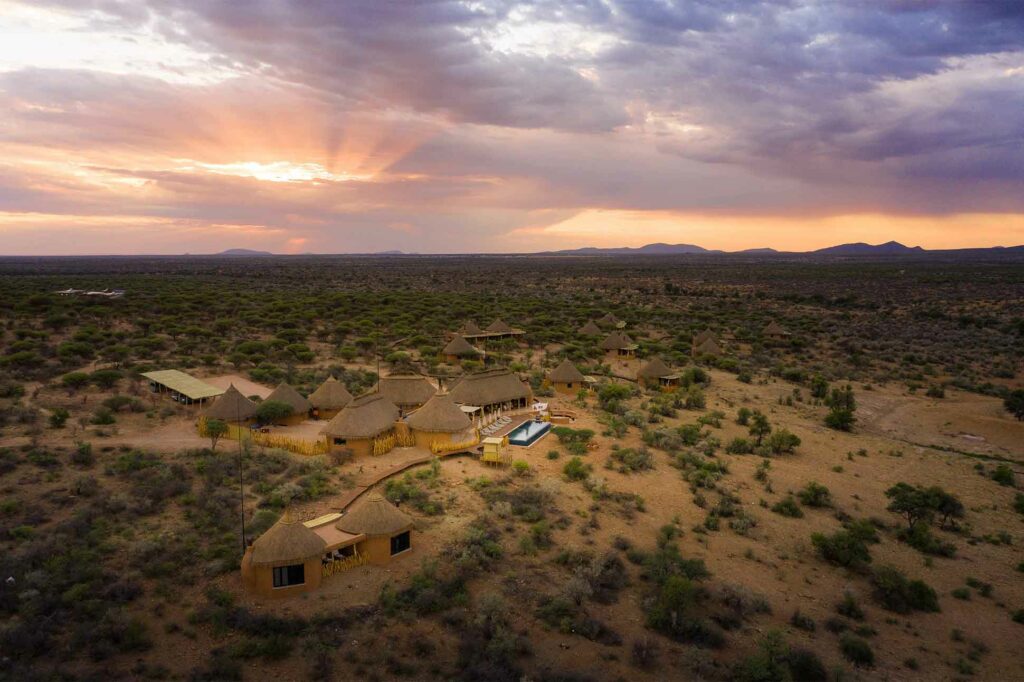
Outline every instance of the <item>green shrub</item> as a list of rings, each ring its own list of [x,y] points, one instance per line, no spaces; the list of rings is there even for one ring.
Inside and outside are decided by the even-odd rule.
[[[785,517],[798,518],[802,518],[804,514],[795,500],[792,496],[788,496],[772,506],[770,510]]]
[[[897,613],[906,614],[913,611],[936,612],[940,610],[936,591],[921,580],[909,580],[901,571],[891,566],[883,566],[876,569],[872,574],[873,595],[880,605],[889,610]]]
[[[1013,471],[1006,463],[1000,463],[991,474],[992,480],[1003,486],[1013,486],[1015,482],[1015,476]]]
[[[840,639],[840,648],[843,655],[850,662],[857,667],[873,667],[875,659],[873,651],[868,643],[862,639],[850,634],[844,634]]]
[[[862,609],[856,600],[850,592],[845,592],[843,598],[836,606],[836,610],[839,614],[858,621],[864,620],[865,615]]]
[[[828,487],[813,481],[806,484],[805,488],[796,493],[802,503],[806,506],[818,508],[830,506],[832,501],[831,494]]]
[[[834,564],[855,569],[860,568],[871,562],[871,556],[865,540],[861,534],[847,530],[841,530],[829,536],[819,533],[812,534],[811,539],[820,556],[827,561]]]
[[[592,470],[591,466],[585,463],[578,456],[574,456],[564,465],[563,470],[564,475],[571,481],[578,481],[586,479]]]

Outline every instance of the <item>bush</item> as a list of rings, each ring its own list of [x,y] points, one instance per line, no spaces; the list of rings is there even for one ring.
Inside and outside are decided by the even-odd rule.
[[[586,479],[592,470],[591,466],[585,463],[578,456],[574,456],[564,465],[563,472],[566,477],[571,481],[578,481]]]
[[[954,557],[957,548],[952,543],[944,542],[935,536],[926,524],[918,524],[908,529],[902,529],[898,535],[899,539],[912,547],[925,554],[946,557]]]
[[[618,464],[618,470],[623,473],[654,469],[653,458],[650,452],[645,446],[638,449],[626,448],[613,449],[611,453],[611,459]]]
[[[782,427],[769,436],[767,442],[768,448],[775,454],[790,453],[801,444],[800,438]]]
[[[95,461],[91,443],[87,442],[78,442],[75,447],[70,456],[71,463],[81,466],[86,467],[92,466]]]
[[[70,414],[65,408],[55,408],[51,413],[49,417],[49,424],[51,428],[58,429],[63,428]]]
[[[840,639],[840,648],[842,653],[845,658],[857,667],[873,667],[875,658],[873,651],[868,643],[862,639],[850,634],[844,634]]]
[[[796,493],[803,505],[818,508],[830,506],[832,501],[831,495],[829,489],[825,486],[813,481],[807,484],[803,489]]]
[[[815,621],[811,618],[801,613],[798,608],[791,617],[790,624],[794,627],[809,632],[814,632],[816,628]]]
[[[871,562],[871,556],[864,537],[858,532],[847,530],[841,530],[829,536],[817,532],[811,536],[812,543],[822,558],[831,563],[842,566],[855,569],[860,568]]]
[[[850,592],[845,592],[843,599],[836,606],[836,610],[839,614],[858,621],[864,620],[865,615],[862,609],[856,600]]]
[[[792,496],[788,496],[771,507],[771,511],[780,515],[792,518],[802,518],[804,514]]]
[[[274,400],[269,400],[260,403],[257,409],[255,416],[256,420],[261,424],[275,424],[283,421],[293,414],[293,408],[286,403]]]
[[[725,449],[728,454],[749,454],[753,452],[754,448],[754,444],[742,437],[736,437],[728,443]]]
[[[1015,476],[1013,471],[1007,464],[1003,463],[998,465],[991,475],[992,480],[1003,486],[1013,486],[1015,482]]]
[[[910,580],[896,568],[889,566],[882,566],[875,570],[872,576],[872,584],[874,588],[873,597],[886,609],[903,615],[913,611],[936,612],[940,611],[936,591],[921,580]]]

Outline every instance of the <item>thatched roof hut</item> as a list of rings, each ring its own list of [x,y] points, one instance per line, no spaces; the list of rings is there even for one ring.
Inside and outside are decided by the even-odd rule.
[[[473,320],[467,320],[456,333],[465,336],[476,336],[484,334],[484,332]]]
[[[462,335],[456,334],[448,343],[444,348],[442,352],[444,356],[467,357],[479,355],[479,351],[470,344]]]
[[[289,405],[295,414],[302,414],[308,412],[311,408],[310,402],[287,383],[282,382],[266,397],[265,402],[274,401],[281,402]]]
[[[618,325],[620,321],[615,315],[609,312],[602,317],[598,319],[597,323],[601,325],[609,326],[613,326]]]
[[[507,334],[514,331],[509,325],[499,318],[498,318],[487,327],[486,331],[493,334]]]
[[[344,515],[335,524],[336,528],[350,534],[372,536],[391,536],[411,529],[413,525],[413,519],[393,505],[377,492],[370,492],[363,502]]]
[[[763,330],[763,334],[767,336],[783,336],[788,335],[786,331],[777,321],[773,319],[769,323]]]
[[[202,414],[208,419],[217,419],[228,422],[240,422],[251,418],[256,414],[257,405],[243,395],[231,384],[227,390]]]
[[[287,509],[281,519],[252,543],[251,561],[256,566],[282,566],[302,563],[322,555],[325,549],[324,540],[315,532],[295,519]]]
[[[714,339],[714,334],[709,329],[705,329],[695,335],[692,340],[693,345],[697,347],[704,343],[705,341]]]
[[[331,437],[349,439],[365,439],[372,438],[393,428],[399,417],[399,409],[381,393],[367,393],[354,399],[327,423],[322,432]]]
[[[721,355],[723,351],[714,338],[708,338],[696,347],[696,354],[699,355],[715,355],[713,356]]]
[[[557,383],[585,383],[585,377],[567,357],[554,369],[547,375],[550,382]]]
[[[604,350],[612,350],[627,349],[635,345],[632,339],[626,333],[619,331],[612,331],[600,345],[600,348]]]
[[[651,360],[638,370],[637,377],[644,378],[656,379],[672,375],[673,371],[668,366],[659,356],[654,356]]]
[[[344,384],[340,382],[331,375],[309,396],[309,401],[312,406],[320,410],[340,410],[352,401],[353,397]]]
[[[528,398],[532,395],[531,388],[507,369],[499,368],[491,370],[463,376],[450,390],[452,400],[457,404],[479,406],[491,405]]]
[[[411,428],[420,431],[447,433],[457,433],[465,431],[472,427],[472,423],[470,419],[455,403],[448,392],[441,392],[436,394],[431,398],[419,409],[408,417],[407,422]]]
[[[425,377],[420,375],[393,375],[380,378],[376,390],[388,398],[392,403],[401,408],[416,407],[424,404],[437,392],[437,387]]]
[[[585,336],[597,336],[601,335],[602,331],[598,325],[592,320],[587,320],[589,321],[578,330],[578,334]]]

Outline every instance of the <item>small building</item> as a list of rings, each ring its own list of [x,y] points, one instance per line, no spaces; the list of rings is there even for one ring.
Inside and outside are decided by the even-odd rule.
[[[509,451],[509,444],[507,436],[492,436],[484,438],[481,442],[482,444],[482,453],[480,461],[487,464],[504,465],[511,464],[511,455]]]
[[[202,413],[206,419],[216,419],[228,423],[240,425],[252,422],[257,410],[257,405],[243,395],[231,384],[228,389],[207,408]]]
[[[579,329],[578,332],[581,336],[594,337],[599,337],[602,333],[601,328],[592,320],[588,320],[588,322]]]
[[[498,340],[520,336],[525,334],[524,330],[515,329],[503,321],[501,318],[496,319],[484,330],[489,338]]]
[[[365,456],[390,450],[395,444],[394,428],[400,416],[399,409],[381,393],[367,393],[354,399],[333,417],[321,432],[327,437],[332,452],[350,452],[355,456]]]
[[[699,344],[695,344],[693,352],[694,357],[709,356],[719,356],[723,354],[721,347],[713,337],[708,337]]]
[[[456,333],[464,337],[473,337],[484,336],[485,332],[472,320],[467,320]]]
[[[442,351],[442,356],[445,361],[453,364],[458,362],[463,359],[477,359],[482,353],[470,344],[463,335],[455,334],[452,338],[445,346]]]
[[[413,519],[393,505],[377,492],[370,492],[364,500],[339,519],[335,526],[339,530],[352,535],[364,537],[357,546],[357,552],[370,563],[378,565],[387,564],[395,557],[412,550],[412,541]]]
[[[143,373],[142,376],[149,381],[150,390],[155,393],[168,394],[173,400],[186,405],[205,405],[215,398],[224,394],[225,390],[208,384],[193,376],[179,370],[161,370]]]
[[[659,387],[663,389],[671,389],[677,387],[681,378],[679,374],[674,372],[660,357],[655,356],[637,371],[637,380],[640,385],[646,388]]]
[[[613,353],[620,357],[635,357],[638,346],[633,341],[629,336],[620,330],[617,330],[610,333],[600,345],[601,349],[609,353]]]
[[[314,417],[318,419],[331,419],[343,408],[351,402],[353,398],[345,385],[330,375],[309,397],[309,402],[312,407]]]
[[[438,392],[420,408],[412,413],[406,420],[415,441],[415,445],[435,453],[449,449],[455,445],[465,445],[469,447],[476,444],[478,439],[470,417],[460,408],[455,403],[448,392]]]
[[[552,388],[558,393],[575,395],[582,389],[587,389],[586,378],[570,360],[566,358],[554,369],[547,375],[547,381]]]
[[[247,592],[263,597],[287,597],[311,591],[319,587],[322,576],[322,559],[326,551],[326,542],[316,532],[294,518],[287,508],[282,518],[248,547],[243,557],[241,568],[243,584]]]
[[[465,375],[450,388],[451,400],[461,406],[472,406],[480,408],[477,414],[481,422],[486,422],[495,413],[510,410],[523,410],[528,409],[533,399],[533,393],[530,387],[507,369],[497,368],[491,370]]]
[[[786,338],[789,334],[777,321],[773,319],[769,323],[762,331],[762,335],[768,338],[779,339]]]
[[[608,312],[602,317],[597,320],[597,324],[609,328],[614,328],[621,329],[625,327],[625,322],[619,319],[612,313]]]
[[[269,402],[273,401],[287,404],[292,410],[292,414],[279,423],[289,425],[295,425],[301,423],[309,418],[312,407],[309,401],[290,385],[282,381],[267,397],[264,402]]]
[[[437,392],[437,387],[426,377],[419,375],[394,375],[380,378],[375,390],[382,394],[398,407],[402,415],[426,404]]]

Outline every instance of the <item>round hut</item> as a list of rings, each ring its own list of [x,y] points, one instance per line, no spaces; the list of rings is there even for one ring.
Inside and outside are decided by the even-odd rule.
[[[354,456],[366,456],[374,453],[374,442],[379,440],[382,448],[387,444],[389,435],[393,432],[396,422],[399,418],[399,409],[383,395],[379,393],[367,393],[354,399],[333,417],[321,432],[328,437],[332,452],[350,451]]]
[[[365,535],[365,539],[357,545],[359,554],[365,556],[371,564],[386,564],[394,557],[411,549],[412,518],[393,505],[377,492],[370,492],[366,498],[338,520],[335,526],[338,530],[354,535]]]
[[[321,564],[325,549],[324,539],[297,519],[287,509],[282,518],[248,547],[243,557],[241,567],[243,583],[248,592],[265,597],[283,597],[315,590],[320,584],[322,575]]]
[[[456,333],[465,337],[475,337],[485,335],[485,332],[472,320],[467,320]]]
[[[207,420],[214,419],[220,420],[228,423],[241,425],[252,422],[257,410],[257,405],[243,395],[231,384],[227,390],[208,408],[202,414]]]
[[[389,399],[393,404],[397,406],[402,414],[420,407],[427,403],[437,391],[437,387],[425,377],[420,375],[392,375],[380,379],[375,390]]]
[[[331,419],[343,408],[351,402],[353,397],[344,385],[331,375],[309,396],[309,402],[315,412],[315,416],[320,419]]]
[[[471,420],[462,409],[458,407],[447,392],[439,392],[408,417],[407,421],[417,446],[434,452],[436,448],[444,449],[448,445],[463,443],[476,440],[476,433]]]
[[[588,322],[579,329],[578,333],[583,336],[594,337],[600,336],[602,332],[601,328],[592,320],[588,320]]]
[[[640,385],[646,388],[656,387],[667,388],[672,388],[678,384],[679,377],[660,357],[656,356],[648,361],[645,365],[638,370],[637,375],[637,380]]]
[[[467,341],[463,336],[456,334],[446,345],[442,351],[442,355],[445,361],[453,364],[462,359],[474,359],[480,355],[480,352]]]
[[[549,373],[547,378],[549,383],[556,392],[559,393],[575,395],[582,388],[586,388],[586,381],[585,377],[567,357],[554,369]]]
[[[609,334],[600,345],[601,349],[609,353],[613,353],[622,357],[631,357],[635,356],[637,346],[627,334],[619,330],[616,330]]]
[[[776,320],[772,319],[762,332],[763,336],[770,338],[779,339],[788,336],[788,333]]]
[[[713,337],[709,337],[694,348],[694,357],[707,356],[718,356],[722,355],[722,349]]]
[[[278,423],[288,425],[294,425],[299,424],[306,420],[309,416],[312,406],[309,401],[288,384],[281,382],[266,398],[263,402],[278,402],[286,404],[292,409],[292,413],[287,417]]]

